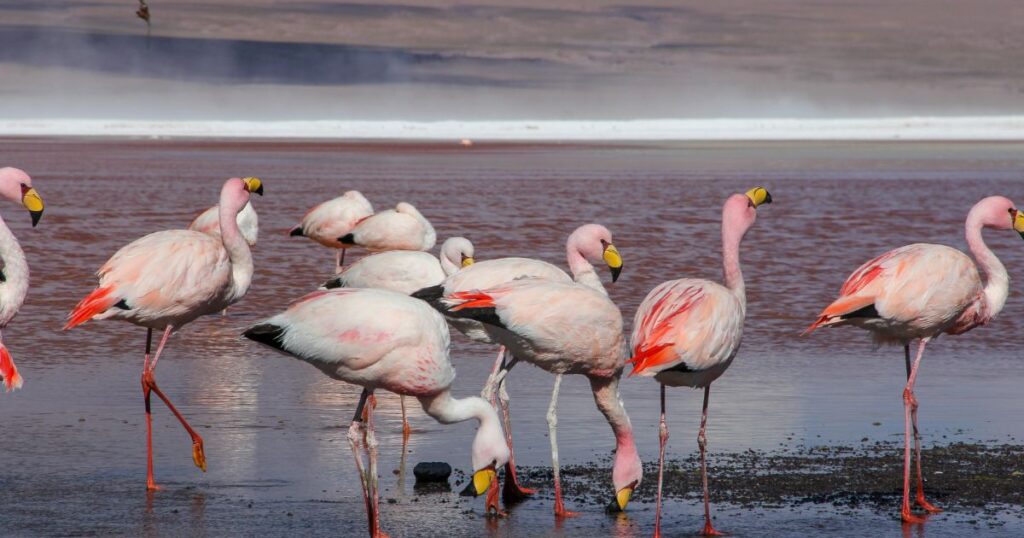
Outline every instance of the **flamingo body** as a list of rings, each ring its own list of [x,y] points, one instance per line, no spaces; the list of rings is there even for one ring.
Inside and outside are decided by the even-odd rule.
[[[299,225],[291,230],[290,235],[306,237],[324,246],[334,248],[346,248],[347,246],[338,241],[338,238],[352,231],[358,223],[374,214],[373,208],[369,201],[358,191],[351,190],[341,196],[324,202],[310,209],[303,217]]]
[[[237,216],[236,221],[244,239],[250,247],[257,243],[258,235],[258,216],[251,203],[246,204]],[[189,230],[198,231],[216,237],[220,237],[219,206],[215,205],[200,213],[188,226]]]
[[[374,252],[397,250],[427,251],[433,248],[436,242],[436,233],[430,222],[411,204],[402,202],[392,209],[375,214],[359,222],[350,232],[335,237],[342,247],[360,246]]]
[[[455,237],[447,239],[441,248],[440,259],[426,252],[418,251],[391,251],[373,254],[365,257],[345,267],[340,274],[325,283],[324,287],[330,289],[342,287],[347,288],[370,288],[387,289],[408,295],[420,289],[440,284],[448,276],[456,274],[462,270],[473,267],[474,247],[466,238]]]

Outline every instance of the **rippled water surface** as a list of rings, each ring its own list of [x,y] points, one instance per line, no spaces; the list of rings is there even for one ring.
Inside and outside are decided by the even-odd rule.
[[[564,267],[564,239],[575,226],[592,220],[609,226],[626,263],[621,280],[609,289],[628,321],[646,292],[661,281],[686,275],[720,279],[719,208],[727,195],[763,183],[775,200],[763,209],[741,248],[750,306],[743,346],[732,368],[713,386],[708,436],[713,461],[715,452],[899,439],[902,434],[902,350],[873,348],[867,335],[852,328],[799,336],[856,265],[885,250],[911,242],[937,242],[964,248],[963,220],[970,205],[985,195],[1002,194],[1024,203],[1024,146],[1009,144],[697,144],[660,146],[456,145],[350,145],[325,143],[0,140],[0,163],[29,170],[48,207],[39,228],[31,229],[25,211],[6,203],[1,210],[28,254],[33,282],[25,308],[3,334],[26,380],[23,390],[0,396],[0,502],[4,531],[23,534],[222,535],[247,534],[362,535],[365,523],[358,482],[345,434],[360,389],[330,380],[308,365],[269,352],[239,338],[241,328],[284,307],[330,275],[334,253],[286,232],[309,206],[353,188],[363,191],[378,210],[409,200],[433,222],[441,239],[458,233],[475,242],[478,260],[513,255],[540,257]],[[162,387],[205,438],[209,469],[204,475],[191,465],[189,438],[160,404],[155,406],[156,476],[166,489],[146,495],[144,419],[140,381],[145,330],[122,323],[95,322],[61,333],[64,315],[96,284],[92,274],[120,245],[152,231],[185,226],[197,212],[215,203],[223,178],[246,175],[263,177],[267,196],[254,200],[261,226],[252,291],[227,316],[198,319],[173,337],[156,373]],[[1020,350],[1024,300],[1015,285],[1005,310],[990,326],[933,343],[926,354],[917,389],[926,444],[968,440],[1020,443],[1024,426],[1019,417],[1024,368]],[[644,484],[627,517],[611,518],[596,504],[575,504],[583,515],[556,526],[546,498],[525,502],[497,523],[482,517],[483,501],[417,493],[400,475],[401,431],[397,397],[384,394],[379,409],[384,527],[394,536],[647,535],[653,528],[652,484]],[[727,504],[728,492],[715,492],[718,526],[741,536],[806,534],[893,535],[901,530],[890,514],[837,515],[825,508],[748,511]],[[614,445],[610,430],[594,406],[585,379],[567,378],[561,391],[559,439],[563,464],[584,464],[608,456]],[[509,377],[518,460],[525,465],[549,464],[546,413],[553,378],[539,369],[522,365]],[[406,466],[439,459],[466,471],[474,424],[441,426],[414,408]],[[657,457],[657,386],[649,379],[625,379],[621,387],[645,462]],[[677,388],[669,392],[670,455],[682,457],[695,453],[700,393]],[[455,335],[456,396],[479,391],[495,352]],[[985,237],[1017,283],[1024,281],[1024,244],[1014,232],[988,232]],[[699,527],[700,507],[694,500],[668,503],[669,533],[687,534]],[[952,513],[929,521],[927,535],[961,535],[975,528]],[[1020,535],[1024,526],[1015,520],[987,532]]]

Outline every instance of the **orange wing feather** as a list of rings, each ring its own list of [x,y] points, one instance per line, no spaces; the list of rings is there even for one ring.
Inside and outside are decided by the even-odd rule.
[[[674,298],[670,292],[659,299],[645,315],[642,321],[642,326],[646,327],[660,319],[651,329],[642,342],[635,343],[634,350],[634,356],[627,361],[635,366],[629,376],[636,375],[652,367],[669,363],[677,359],[675,349],[676,341],[663,342],[674,327],[673,322],[689,311],[705,297],[699,288],[690,288]],[[675,304],[679,304],[673,311],[662,317],[661,313]]]
[[[112,296],[113,287],[101,287],[94,290],[77,304],[73,311],[69,315],[64,330],[68,330],[89,320],[110,308],[117,302],[117,298]]]

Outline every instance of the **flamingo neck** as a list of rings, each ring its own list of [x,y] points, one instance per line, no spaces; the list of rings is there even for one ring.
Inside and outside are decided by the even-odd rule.
[[[748,227],[727,212],[723,217],[722,230],[722,246],[723,264],[725,285],[733,292],[744,306],[746,305],[745,286],[739,259],[739,249],[741,241]]]
[[[614,487],[617,491],[625,487],[638,485],[642,474],[641,464],[635,443],[632,426],[621,399],[618,389],[619,377],[605,377],[589,376],[589,380],[596,405],[605,417],[611,427],[616,439],[615,459],[612,470]]]
[[[986,277],[986,283],[984,289],[984,304],[982,310],[982,315],[985,322],[992,319],[1002,310],[1008,297],[1009,285],[1009,276],[1003,264],[987,246],[982,238],[983,219],[972,210],[968,217],[965,227],[967,244],[979,267]]]
[[[252,254],[248,245],[241,233],[237,223],[237,216],[248,200],[237,199],[231,196],[229,192],[223,192],[218,207],[222,243],[228,254],[232,267],[232,302],[239,299],[245,295],[251,283],[254,270]]]
[[[418,397],[425,412],[439,422],[443,424],[452,424],[476,418],[479,422],[479,427],[473,442],[472,455],[472,462],[474,471],[481,469],[492,463],[484,454],[508,451],[497,413],[491,405],[483,399],[478,397],[470,397],[459,399],[453,398],[450,392],[446,390],[438,394],[430,396]]]
[[[460,270],[461,264],[456,264],[446,252],[442,249],[440,257],[440,264],[443,271],[446,276],[450,276],[454,274]]]
[[[0,259],[3,263],[2,272],[5,279],[4,287],[3,300],[0,304],[0,328],[6,325],[14,316],[23,304],[29,286],[29,269],[24,253],[17,240],[4,221],[0,217]]]
[[[600,279],[591,263],[583,256],[583,254],[570,243],[567,247],[567,261],[575,282],[583,285],[607,295],[607,293]]]

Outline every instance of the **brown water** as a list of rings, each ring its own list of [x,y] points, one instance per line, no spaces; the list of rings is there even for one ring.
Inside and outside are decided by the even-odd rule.
[[[8,204],[2,210],[30,258],[32,285],[26,306],[3,335],[26,380],[24,390],[0,396],[0,519],[6,532],[21,534],[222,535],[249,534],[360,535],[365,525],[358,483],[344,433],[360,389],[329,380],[313,368],[271,353],[237,337],[243,327],[279,310],[326,278],[334,260],[331,251],[285,233],[311,204],[359,188],[381,210],[404,200],[416,204],[444,237],[464,234],[476,244],[478,260],[509,255],[536,256],[564,266],[564,238],[576,225],[594,220],[610,227],[626,262],[621,280],[609,290],[628,320],[647,291],[661,281],[682,276],[720,278],[719,205],[729,193],[765,184],[776,202],[764,208],[741,248],[750,306],[743,348],[731,369],[713,387],[709,428],[710,452],[723,451],[899,439],[902,434],[902,352],[892,348],[874,350],[866,334],[850,329],[797,336],[859,263],[887,249],[918,240],[963,247],[963,219],[973,201],[997,193],[1024,201],[1022,144],[700,144],[653,146],[478,145],[470,149],[429,145],[351,145],[322,143],[4,140],[0,162],[29,170],[48,207],[39,228],[30,230],[28,215]],[[139,380],[145,331],[114,322],[90,323],[66,334],[60,331],[66,312],[96,283],[91,274],[122,244],[152,231],[185,226],[197,212],[215,202],[223,178],[246,175],[263,177],[267,196],[254,201],[262,223],[253,288],[226,318],[199,319],[173,337],[157,372],[161,386],[205,437],[210,471],[203,475],[191,465],[189,439],[163,407],[156,405],[156,477],[166,490],[146,496],[143,408]],[[930,345],[917,387],[926,444],[963,440],[1018,443],[1024,435],[1019,396],[1024,367],[1019,348],[1024,302],[1014,289],[1002,315],[987,327]],[[609,518],[598,504],[569,503],[584,515],[556,527],[548,498],[518,505],[509,519],[495,522],[482,517],[483,501],[414,493],[411,478],[399,483],[400,427],[397,397],[380,397],[381,471],[384,527],[393,535],[648,535],[653,525],[652,483],[644,483],[627,517]],[[727,504],[728,492],[718,492],[717,526],[741,536],[772,534],[892,535],[900,531],[891,514],[838,515],[828,508],[747,511]],[[585,464],[610,454],[614,442],[582,379],[568,378],[560,394],[560,440],[562,464]],[[541,370],[523,365],[510,378],[517,457],[525,465],[549,464],[545,417],[552,378]],[[415,409],[407,462],[443,460],[465,471],[474,424],[442,427]],[[645,462],[657,459],[657,386],[648,379],[626,379],[622,390]],[[700,394],[678,388],[670,392],[670,455],[687,456],[695,451]],[[454,336],[457,396],[479,391],[495,351]],[[989,233],[985,236],[1016,282],[1023,282],[1024,245],[1013,232]],[[668,503],[667,528],[682,535],[698,528],[700,507],[693,501]],[[927,534],[956,536],[974,530],[970,514],[951,512],[930,520]],[[1021,534],[1024,524],[1013,519],[990,533]]]

